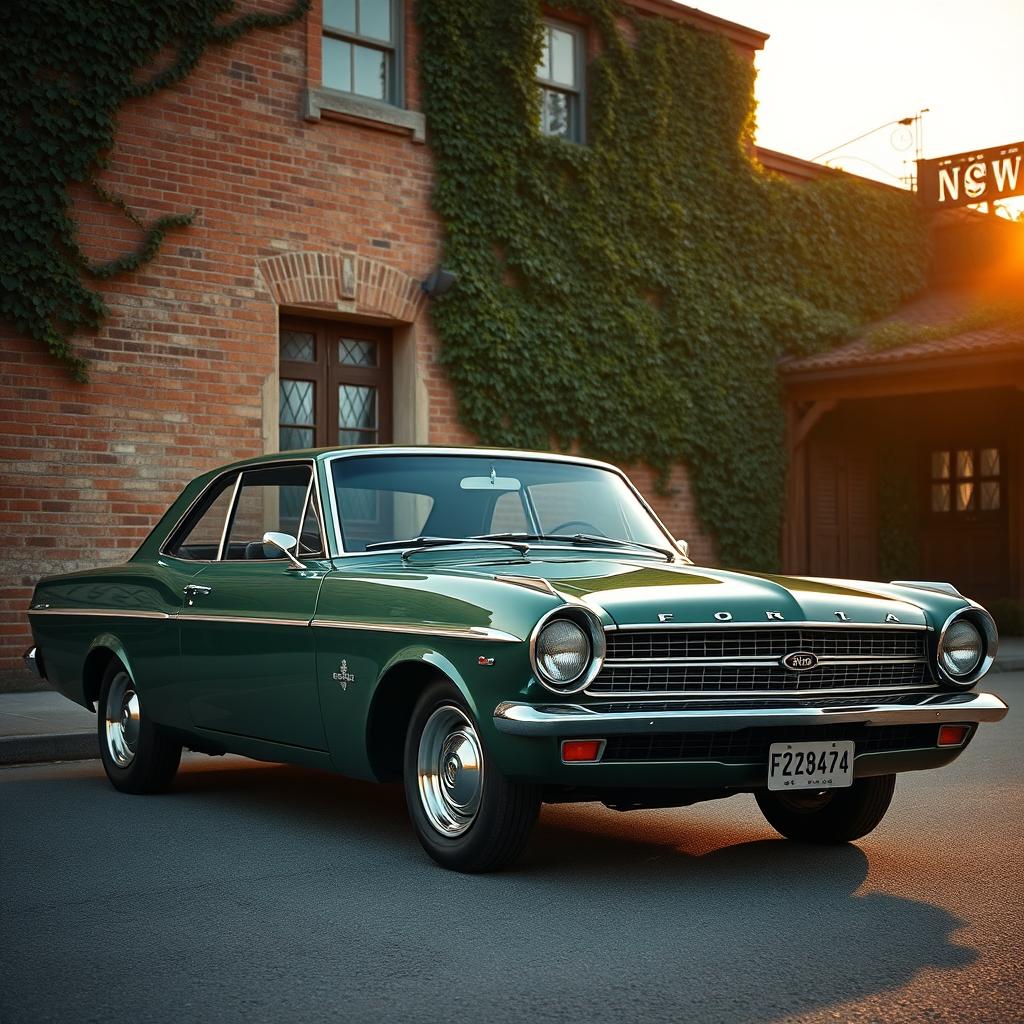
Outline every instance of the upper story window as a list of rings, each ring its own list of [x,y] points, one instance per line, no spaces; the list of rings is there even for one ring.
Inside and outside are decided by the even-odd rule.
[[[541,60],[536,71],[536,79],[541,91],[540,128],[544,134],[578,142],[583,141],[583,91],[584,35],[581,29],[562,23],[545,20],[543,24],[544,34]]]
[[[969,448],[933,451],[930,460],[930,510],[935,513],[998,512],[1003,505],[1001,461],[1000,449],[994,448]]]
[[[328,88],[395,105],[399,104],[398,40],[400,5],[398,0],[324,0],[323,13],[322,68],[323,84]]]

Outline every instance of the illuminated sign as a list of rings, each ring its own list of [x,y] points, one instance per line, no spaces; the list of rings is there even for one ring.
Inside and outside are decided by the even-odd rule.
[[[925,203],[932,209],[950,208],[991,201],[1024,194],[1024,142],[937,158],[918,161],[918,191]]]

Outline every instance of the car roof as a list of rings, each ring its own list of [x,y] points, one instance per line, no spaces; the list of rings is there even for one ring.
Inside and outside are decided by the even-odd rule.
[[[300,449],[260,455],[219,466],[211,472],[219,474],[227,470],[283,461],[308,460],[325,461],[337,456],[375,455],[440,455],[539,459],[600,467],[619,471],[617,467],[601,461],[574,455],[537,451],[488,447],[431,445],[355,445]]]

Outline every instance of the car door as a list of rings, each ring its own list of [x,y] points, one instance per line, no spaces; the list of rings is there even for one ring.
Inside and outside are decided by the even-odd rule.
[[[195,727],[315,750],[326,750],[316,679],[313,631],[310,625],[322,579],[328,571],[312,462],[291,462],[245,469],[238,480],[216,560],[206,564],[186,589],[186,604],[179,616],[181,627],[181,669],[189,685],[189,710]],[[299,569],[281,551],[261,541],[268,530],[300,538],[298,557],[305,567]]]

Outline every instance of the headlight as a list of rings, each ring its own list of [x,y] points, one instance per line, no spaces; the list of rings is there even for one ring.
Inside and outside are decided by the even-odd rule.
[[[537,637],[535,654],[537,667],[544,681],[552,684],[559,689],[569,686],[583,675],[589,665],[591,657],[591,644],[586,632],[572,620],[557,617],[546,624]]]
[[[976,669],[985,653],[985,645],[980,630],[970,621],[962,617],[949,625],[942,638],[939,651],[939,656],[943,669],[953,677],[960,678],[967,676]]]

